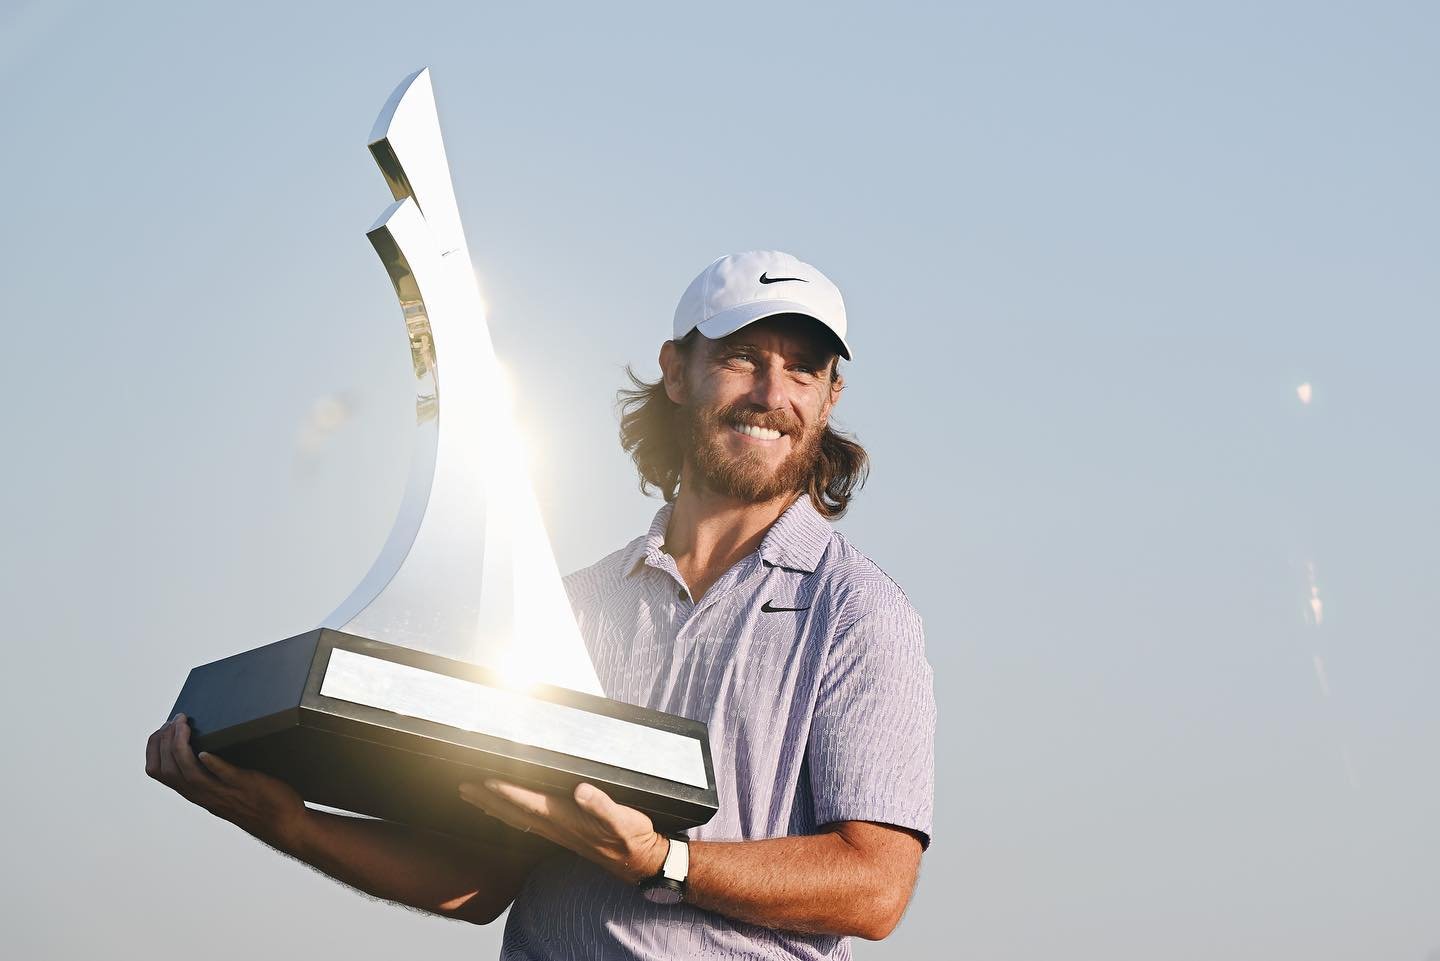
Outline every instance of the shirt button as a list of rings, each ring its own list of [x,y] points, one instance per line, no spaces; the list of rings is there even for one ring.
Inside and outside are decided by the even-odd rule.
[[[678,589],[678,600],[684,601],[688,599],[688,595],[685,589]]]

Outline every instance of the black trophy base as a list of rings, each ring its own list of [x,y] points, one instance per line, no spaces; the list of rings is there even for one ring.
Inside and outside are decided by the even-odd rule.
[[[208,750],[239,766],[258,770],[288,782],[309,802],[466,838],[513,843],[517,834],[458,797],[458,784],[493,776],[538,789],[567,792],[583,780],[604,790],[616,801],[648,813],[660,833],[674,833],[710,820],[718,806],[705,724],[563,688],[537,685],[525,689],[519,713],[525,724],[548,725],[548,737],[511,740],[399,712],[320,693],[335,650],[366,655],[346,662],[421,677],[455,688],[452,677],[484,688],[504,690],[492,673],[478,666],[323,628],[192,669],[172,711],[185,713],[190,720],[194,750]],[[575,741],[576,755],[521,742],[557,743],[561,727],[574,733],[577,719],[584,728],[638,735],[636,743],[655,738],[703,758],[703,775],[696,777],[692,761],[688,783],[587,757],[582,736]],[[675,737],[698,741],[692,749]]]

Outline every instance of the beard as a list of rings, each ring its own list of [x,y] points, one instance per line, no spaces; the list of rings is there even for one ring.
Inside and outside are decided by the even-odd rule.
[[[819,460],[823,423],[803,432],[797,419],[780,412],[768,412],[743,404],[732,404],[721,407],[685,406],[678,411],[685,445],[685,458],[699,484],[711,491],[750,503],[760,503],[805,490]],[[737,456],[727,450],[721,440],[725,432],[740,424],[779,430],[791,440],[791,450],[779,464],[773,467],[759,451],[747,452]]]

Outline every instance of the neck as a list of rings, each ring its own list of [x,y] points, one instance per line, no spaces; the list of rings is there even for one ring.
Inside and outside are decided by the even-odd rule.
[[[752,503],[712,491],[694,481],[694,475],[687,465],[682,474],[681,484],[666,531],[665,549],[673,558],[692,595],[697,601],[722,574],[742,558],[757,549],[767,531],[800,494],[790,492],[768,501]]]

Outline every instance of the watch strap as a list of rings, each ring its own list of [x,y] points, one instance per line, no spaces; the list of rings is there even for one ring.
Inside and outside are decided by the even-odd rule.
[[[668,846],[665,858],[660,869],[656,874],[642,880],[639,885],[646,899],[660,904],[675,904],[684,901],[689,867],[689,845],[683,838],[667,838]]]
[[[660,871],[659,876],[684,884],[687,880],[689,867],[689,848],[687,840],[671,838],[669,844],[667,854]]]

